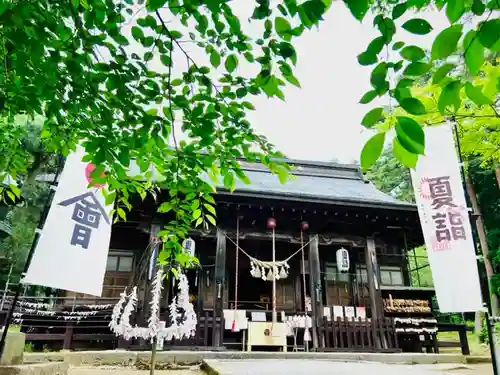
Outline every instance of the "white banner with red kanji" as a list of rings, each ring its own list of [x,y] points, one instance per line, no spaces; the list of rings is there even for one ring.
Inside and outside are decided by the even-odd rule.
[[[106,205],[104,196],[101,190],[102,186],[94,185],[90,188],[91,172],[95,169],[93,165],[82,161],[86,151],[81,147],[77,147],[76,151],[68,156],[53,198],[52,203],[28,270],[22,282],[26,284],[38,285],[98,296],[102,294],[104,276],[106,268],[111,233],[112,217],[109,216],[114,204]]]
[[[474,244],[468,210],[465,198],[459,163],[451,126],[447,124],[425,128],[425,156],[420,156],[415,170],[411,170],[411,175],[422,228],[433,278],[434,286],[439,306],[440,312],[473,312],[481,310],[483,306]]]

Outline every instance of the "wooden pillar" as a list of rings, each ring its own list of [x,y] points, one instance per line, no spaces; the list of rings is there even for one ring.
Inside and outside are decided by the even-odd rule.
[[[222,337],[221,332],[223,328],[217,329],[217,320],[219,320],[220,324],[224,324],[223,317],[225,279],[226,259],[226,239],[225,232],[218,228],[216,238],[217,241],[216,246],[215,273],[215,281],[213,285],[214,291],[214,308],[213,315],[214,319],[213,332],[213,345],[217,347],[222,345]]]
[[[66,325],[66,329],[64,337],[63,345],[63,349],[66,350],[71,350],[72,346],[73,336],[74,326],[74,322],[68,322]]]
[[[322,320],[323,310],[320,267],[319,252],[319,240],[317,235],[314,235],[309,245],[309,273],[312,308],[312,331],[313,347],[317,348],[324,345],[323,339],[319,335],[317,327]]]
[[[368,284],[370,299],[371,314],[372,324],[378,325],[383,315],[381,308],[381,297],[379,281],[379,275],[375,241],[373,237],[367,237],[367,244],[365,252],[365,260],[367,272]],[[374,336],[376,341],[375,343],[377,348],[382,348],[382,342],[378,334]]]

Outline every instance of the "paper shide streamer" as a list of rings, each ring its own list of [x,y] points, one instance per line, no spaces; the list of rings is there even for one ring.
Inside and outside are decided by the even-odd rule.
[[[128,296],[125,290],[121,295],[118,303],[114,306],[110,324],[110,329],[118,336],[122,336],[125,340],[129,340],[133,338],[141,338],[152,342],[155,338],[157,342],[168,341],[174,339],[190,338],[196,333],[197,318],[193,306],[189,301],[189,286],[187,278],[184,274],[179,272],[178,287],[178,293],[173,299],[168,309],[170,317],[171,325],[167,327],[163,325],[159,318],[161,293],[164,274],[163,270],[159,270],[156,275],[152,283],[152,292],[150,306],[151,313],[149,318],[147,327],[133,326],[130,323],[130,316],[135,310],[137,303],[137,287],[134,287]]]

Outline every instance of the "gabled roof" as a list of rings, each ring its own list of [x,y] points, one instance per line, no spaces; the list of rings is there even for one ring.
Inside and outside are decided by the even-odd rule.
[[[295,168],[291,172],[295,178],[282,185],[277,176],[272,175],[263,164],[242,162],[242,167],[252,183],[246,184],[238,180],[234,194],[242,193],[263,196],[272,196],[278,199],[322,201],[326,203],[347,203],[368,206],[378,206],[396,209],[415,211],[417,207],[410,203],[401,201],[380,191],[372,184],[364,179],[359,167],[353,164],[346,164],[292,160],[285,160]]]
[[[273,175],[263,164],[258,163],[240,162],[243,169],[252,183],[246,184],[239,180],[236,181],[236,189],[232,194],[248,195],[257,197],[277,199],[297,200],[335,204],[345,204],[413,211],[418,210],[414,204],[402,201],[380,191],[372,184],[364,179],[359,166],[355,164],[343,164],[331,162],[319,162],[285,159],[286,162],[294,167],[292,174],[294,178],[284,184],[280,183],[278,177]],[[133,161],[129,168],[129,173],[132,177],[140,172],[138,167]],[[229,194],[221,181],[217,186],[219,194]],[[151,170],[153,180],[161,177],[153,166]],[[48,176],[39,176],[38,180],[49,180]]]

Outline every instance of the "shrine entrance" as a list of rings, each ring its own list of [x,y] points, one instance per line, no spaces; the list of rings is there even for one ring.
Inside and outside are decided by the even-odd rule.
[[[236,287],[238,287],[237,300],[237,308],[249,311],[272,311],[272,278],[269,274],[270,269],[253,266],[250,257],[265,262],[272,262],[272,242],[268,239],[240,239],[239,244],[241,249],[238,259],[238,268],[236,262],[236,246],[228,241],[227,254],[227,277],[229,297],[228,306],[231,310],[235,308]],[[276,241],[276,253],[275,258],[277,262],[286,260],[286,265],[278,269],[280,276],[276,281],[276,310],[289,312],[303,311],[303,299],[301,295],[303,291],[303,283],[300,270],[301,264],[300,244],[281,241]],[[306,290],[309,290],[308,277],[306,272]],[[236,269],[238,273],[238,283],[236,283]]]

